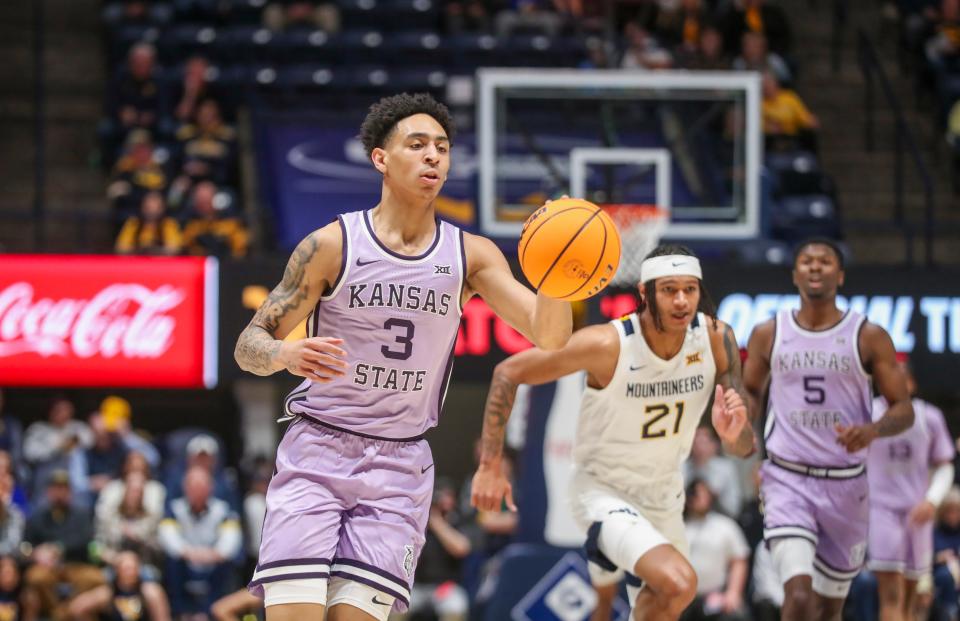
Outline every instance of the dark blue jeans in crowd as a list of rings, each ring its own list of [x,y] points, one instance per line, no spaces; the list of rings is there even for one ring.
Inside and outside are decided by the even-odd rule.
[[[879,608],[878,583],[874,574],[867,569],[863,569],[853,581],[845,606],[845,613],[844,617],[856,621],[874,621],[879,619]]]
[[[958,589],[953,577],[945,564],[940,564],[934,567],[934,581],[935,595],[934,604],[939,610],[942,616],[938,618],[952,619],[956,619],[960,608],[960,604],[958,604]]]
[[[177,615],[185,613],[207,613],[212,603],[227,593],[233,581],[233,566],[229,561],[201,569],[190,566],[181,559],[169,559],[166,566],[165,585],[169,597],[172,615]]]

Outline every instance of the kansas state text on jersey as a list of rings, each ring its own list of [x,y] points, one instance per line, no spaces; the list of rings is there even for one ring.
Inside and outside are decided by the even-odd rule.
[[[305,380],[286,398],[286,409],[356,433],[391,439],[414,438],[436,424],[452,370],[454,347],[460,319],[465,266],[462,231],[438,219],[434,241],[422,255],[411,257],[393,252],[376,237],[368,211],[347,213],[338,217],[343,237],[342,268],[336,283],[321,298],[307,322],[308,335],[342,337],[351,364],[345,375],[325,384]]]
[[[841,468],[862,463],[866,456],[866,449],[850,455],[837,441],[836,425],[852,426],[869,423],[871,419],[871,379],[862,366],[858,349],[859,332],[866,318],[851,310],[833,327],[822,331],[808,331],[798,325],[791,310],[778,312],[770,364],[771,372],[768,414],[765,433],[767,450],[774,456],[797,463],[816,466]]]

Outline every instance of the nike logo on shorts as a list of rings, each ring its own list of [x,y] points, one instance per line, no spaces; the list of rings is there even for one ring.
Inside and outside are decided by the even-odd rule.
[[[631,372],[632,371],[636,371],[641,369],[646,365],[633,365],[631,364],[629,368]]]
[[[430,465],[422,467],[421,470],[421,474],[423,474],[433,467],[434,464],[430,464]]]
[[[372,601],[374,604],[381,605],[386,605],[387,607],[391,603],[379,601],[376,595],[372,597]]]
[[[356,261],[356,265],[359,266],[363,266],[378,262],[380,261],[379,259],[371,260],[364,261],[359,258]]]

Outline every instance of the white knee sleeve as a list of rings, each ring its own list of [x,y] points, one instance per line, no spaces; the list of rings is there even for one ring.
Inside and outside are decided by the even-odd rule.
[[[632,515],[628,513],[614,513],[603,520],[599,536],[599,546],[601,551],[619,568],[632,572],[638,560],[651,549],[659,545],[669,544],[669,541],[644,518],[636,514]]]
[[[328,579],[324,578],[313,578],[309,579],[295,579],[263,583],[265,607],[284,604],[312,604],[325,605],[327,600]]]
[[[798,537],[788,537],[774,540],[769,543],[773,564],[778,573],[781,583],[785,584],[788,580],[798,575],[814,575],[813,564],[815,554],[815,546],[811,541]]]
[[[365,584],[343,578],[335,577],[330,579],[327,609],[339,604],[349,605],[364,611],[380,621],[387,621],[393,606],[395,598]]]

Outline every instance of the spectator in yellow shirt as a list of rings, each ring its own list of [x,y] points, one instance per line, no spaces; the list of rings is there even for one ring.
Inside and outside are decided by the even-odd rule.
[[[228,253],[235,259],[246,255],[249,238],[248,233],[239,217],[230,213],[224,200],[226,195],[218,192],[216,185],[208,181],[197,183],[192,193],[190,217],[184,228],[184,243],[191,254],[224,256]]]
[[[769,70],[763,73],[763,90],[762,115],[763,129],[768,148],[776,149],[786,147],[804,146],[801,133],[812,137],[812,132],[819,128],[819,122],[794,91],[780,87],[773,73]]]
[[[126,220],[117,238],[115,246],[116,252],[120,254],[148,254],[175,255],[181,253],[182,241],[180,229],[176,221],[166,215],[166,207],[163,195],[156,191],[146,193],[142,200],[139,215],[133,216]]]

